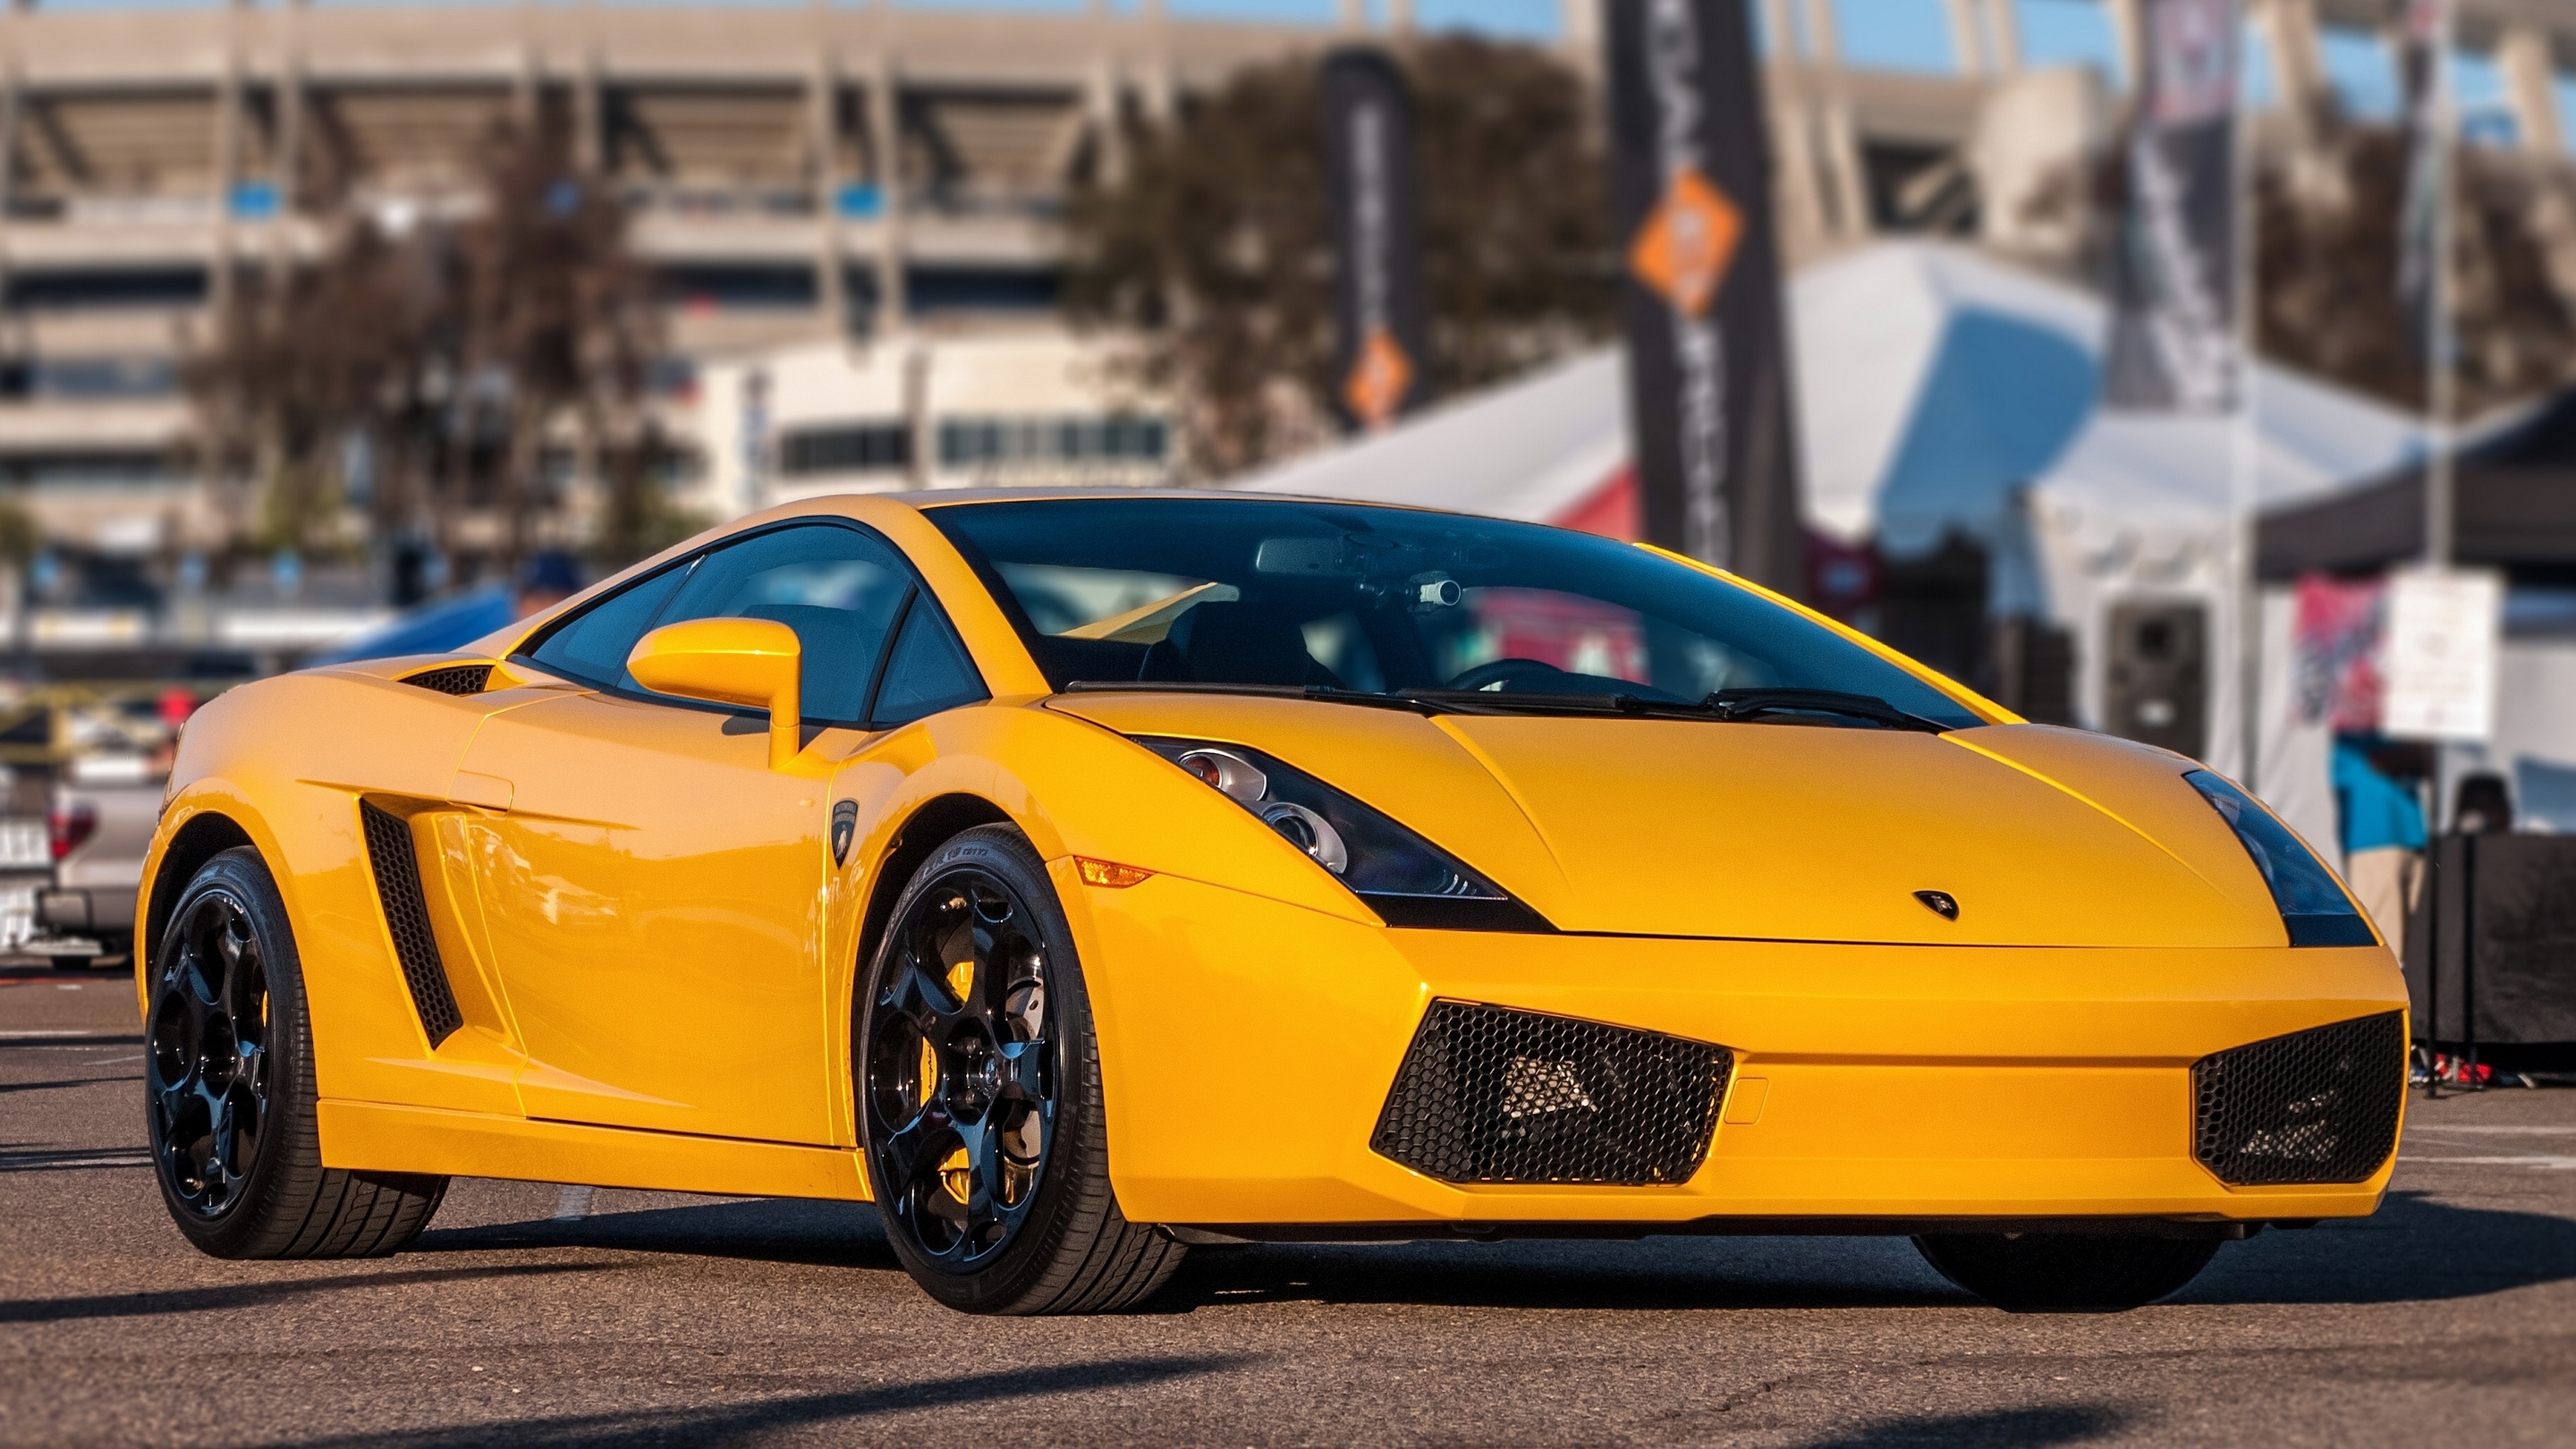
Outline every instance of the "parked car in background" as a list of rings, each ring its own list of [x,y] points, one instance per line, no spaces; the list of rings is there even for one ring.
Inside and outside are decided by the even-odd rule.
[[[74,760],[64,779],[56,785],[48,815],[49,845],[53,862],[51,886],[37,893],[35,916],[38,935],[21,949],[69,968],[102,963],[122,964],[131,949],[135,902],[162,801],[164,773],[141,755],[103,755]]]

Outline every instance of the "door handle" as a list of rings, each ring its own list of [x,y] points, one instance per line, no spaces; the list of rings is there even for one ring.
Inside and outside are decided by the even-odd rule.
[[[447,796],[448,803],[477,807],[503,813],[510,811],[516,790],[512,781],[499,777],[460,770],[454,774]]]

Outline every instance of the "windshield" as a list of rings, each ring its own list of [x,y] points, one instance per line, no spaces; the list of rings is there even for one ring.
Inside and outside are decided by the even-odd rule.
[[[1833,631],[1717,578],[1612,540],[1540,526],[1395,509],[1287,501],[1133,497],[945,505],[926,510],[1004,601],[1053,687],[1167,683],[1343,690],[1369,694],[1472,692],[1496,705],[1589,696],[1691,706],[1722,692],[1801,689],[1868,697],[1936,723],[1966,728],[1983,722],[1945,694]]]

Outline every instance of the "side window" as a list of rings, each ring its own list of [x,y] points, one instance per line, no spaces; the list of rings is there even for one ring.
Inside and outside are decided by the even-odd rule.
[[[908,578],[891,549],[868,535],[838,525],[806,525],[761,534],[710,553],[690,575],[656,625],[701,618],[747,617],[785,622],[798,634],[802,652],[802,709],[807,719],[853,724],[863,718],[868,687],[897,612],[911,588]]]
[[[669,569],[630,586],[592,606],[565,625],[554,630],[530,655],[538,664],[554,672],[593,685],[615,685],[626,679],[626,659],[690,570],[683,566]]]
[[[976,670],[927,597],[917,598],[905,617],[879,689],[871,723],[879,729],[904,724],[953,707],[990,697]]]

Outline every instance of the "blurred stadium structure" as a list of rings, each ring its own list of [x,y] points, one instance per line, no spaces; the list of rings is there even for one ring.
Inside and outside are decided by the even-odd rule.
[[[525,547],[587,543],[603,512],[600,452],[555,434],[542,467],[552,532],[525,540],[493,508],[449,498],[437,557],[394,566],[353,509],[338,563],[280,551],[262,567],[237,497],[260,482],[196,450],[186,365],[231,299],[323,259],[339,221],[360,216],[391,236],[473,211],[479,148],[503,124],[562,127],[575,165],[614,187],[630,252],[652,277],[658,353],[643,396],[672,517],[712,520],[798,494],[902,486],[1197,479],[1170,402],[1111,364],[1111,341],[1064,322],[1065,206],[1085,182],[1118,172],[1140,126],[1177,120],[1248,68],[1407,24],[1411,5],[1338,0],[1339,23],[1255,24],[1177,17],[1159,0],[1041,12],[911,8],[873,0],[849,5],[260,5],[0,11],[0,490],[49,547],[0,527],[0,554],[28,559],[29,616],[0,588],[5,630],[58,680],[240,674],[380,620],[388,604],[494,573]],[[2103,208],[2090,167],[2115,132],[2136,0],[1747,0],[1762,35],[1782,253],[1798,269],[1892,236],[1939,236],[2026,269],[2081,280],[2093,270]],[[2494,83],[2465,96],[2475,178],[2501,179],[2514,254],[2486,268],[2552,303],[2522,308],[2502,282],[2488,288],[2498,347],[2472,342],[2461,385],[2472,406],[2566,384],[2573,337],[2516,331],[2527,317],[2576,315],[2576,173],[2568,166],[2561,55],[2576,57],[2576,0],[2460,0],[2460,62]],[[2372,116],[2373,98],[2338,91],[2356,46],[2390,67],[2396,0],[2247,0],[2256,150],[2290,212],[2393,211],[2354,197],[2353,132],[2336,115]],[[2355,309],[2295,249],[2335,250],[2331,226],[2276,250],[2267,200],[2262,338],[2271,356],[2406,405],[2416,389],[2393,330],[2346,348],[2338,329]],[[1599,0],[1565,0],[1555,45],[1567,67],[1599,81]],[[2101,36],[2107,64],[2063,64],[2063,45],[2022,42],[2071,18]],[[1904,58],[1875,27],[1932,18],[1947,38]],[[1972,640],[1991,601],[1963,577],[1955,611]],[[2390,260],[2354,269],[2380,299]]]

